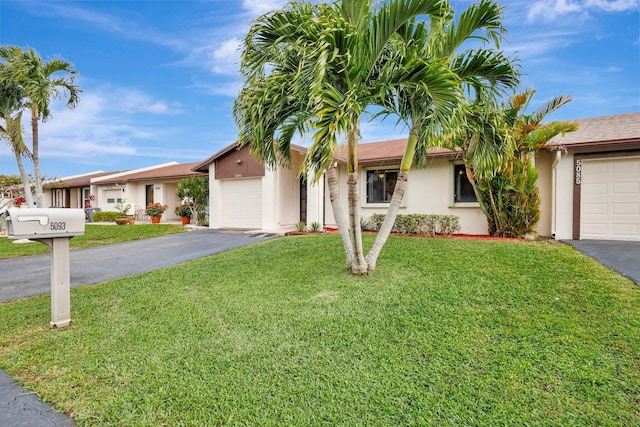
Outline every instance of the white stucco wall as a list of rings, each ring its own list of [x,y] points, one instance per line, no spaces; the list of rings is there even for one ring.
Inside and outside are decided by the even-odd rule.
[[[468,234],[487,234],[488,230],[485,216],[476,203],[464,204],[453,204],[453,170],[452,162],[447,159],[433,159],[426,168],[414,169],[410,172],[404,201],[399,214],[409,214],[413,213],[426,214],[455,215],[459,217],[461,226],[461,233]],[[387,204],[366,205],[366,168],[362,168],[359,182],[360,186],[361,210],[361,217],[366,218],[375,213],[386,213]],[[346,171],[343,165],[339,167],[340,193],[344,209],[346,209],[347,197]],[[325,196],[326,216],[326,225],[334,227],[336,225],[327,189]],[[391,169],[395,165],[384,165],[384,169]]]
[[[564,153],[555,170],[556,181],[555,196],[555,227],[554,236],[556,240],[567,239],[572,239],[573,221],[573,168],[574,158],[573,153]]]
[[[213,161],[209,166],[209,228],[217,229],[222,227],[221,219],[222,220],[223,207],[221,199],[221,181],[215,179],[215,164]]]
[[[540,236],[550,237],[552,234],[552,210],[553,206],[552,199],[552,169],[553,161],[555,157],[555,153],[545,152],[539,152],[535,159],[535,166],[538,173],[537,188],[538,186],[540,201],[540,218],[536,230],[537,234]]]

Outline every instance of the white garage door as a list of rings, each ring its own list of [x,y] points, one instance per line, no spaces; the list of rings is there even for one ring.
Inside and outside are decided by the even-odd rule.
[[[581,201],[581,228],[580,239],[586,239],[640,241],[640,157],[625,157],[612,159],[584,160],[582,168]]]
[[[222,182],[223,202],[223,227],[232,228],[261,229],[262,203],[261,197],[262,191],[262,181],[260,177],[256,179],[248,179],[226,180]]]

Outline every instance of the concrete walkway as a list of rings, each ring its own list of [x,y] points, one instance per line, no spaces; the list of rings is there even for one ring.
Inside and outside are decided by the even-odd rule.
[[[225,231],[204,229],[200,230],[135,241],[70,251],[71,286],[76,287],[130,276],[182,263],[258,242],[269,240],[278,235],[265,233],[248,234],[240,231]],[[0,369],[0,426],[57,427],[65,427],[75,425],[71,419],[38,399],[37,395],[22,388],[10,377]],[[50,254],[0,260],[0,297],[0,301],[8,301],[29,296],[45,294],[50,292]]]
[[[562,242],[569,244],[579,251],[592,258],[615,271],[619,274],[632,280],[635,284],[640,285],[640,242],[630,241],[583,240],[567,240]]]

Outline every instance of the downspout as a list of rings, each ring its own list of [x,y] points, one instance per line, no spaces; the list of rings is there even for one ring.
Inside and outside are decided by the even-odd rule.
[[[556,151],[554,160],[552,164],[552,217],[552,233],[551,237],[556,240],[556,218],[557,214],[556,209],[557,180],[557,166],[561,159],[561,151]]]

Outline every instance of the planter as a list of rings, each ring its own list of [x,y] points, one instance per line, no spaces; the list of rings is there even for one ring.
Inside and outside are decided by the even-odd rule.
[[[129,224],[129,219],[126,217],[117,217],[115,220],[116,224],[119,225],[124,225]]]
[[[161,217],[162,216],[152,216],[151,218],[151,222],[154,224],[156,224],[160,223]]]
[[[190,224],[191,220],[191,218],[189,217],[183,217],[185,216],[181,217],[181,221],[182,225],[185,225]]]

